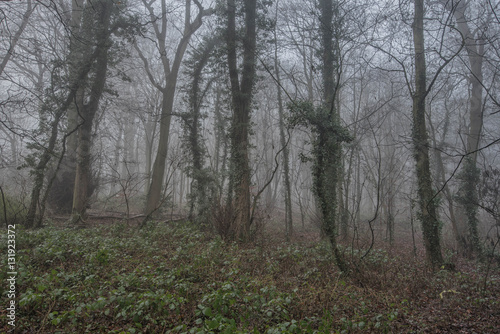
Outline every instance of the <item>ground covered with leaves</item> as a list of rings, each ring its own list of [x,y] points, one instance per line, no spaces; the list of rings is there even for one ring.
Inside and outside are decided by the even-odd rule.
[[[500,329],[500,274],[496,263],[479,263],[455,258],[455,269],[431,273],[420,258],[401,252],[373,249],[362,261],[357,251],[347,248],[343,249],[352,269],[349,275],[342,274],[336,268],[327,244],[315,241],[287,243],[263,239],[253,244],[227,243],[186,223],[151,223],[141,229],[120,223],[80,229],[49,227],[34,231],[18,231],[16,235],[17,261],[17,288],[16,333],[359,333],[498,333]],[[2,320],[6,319],[6,284],[2,284]],[[1,333],[11,330],[6,321],[2,321]],[[6,255],[6,237],[2,236],[2,249]],[[0,275],[3,283],[7,278],[5,269]]]

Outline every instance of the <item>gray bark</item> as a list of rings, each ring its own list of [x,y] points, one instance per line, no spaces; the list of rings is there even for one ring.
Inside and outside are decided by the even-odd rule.
[[[148,77],[153,85],[162,93],[163,99],[160,120],[160,133],[159,142],[152,170],[151,178],[145,210],[146,220],[156,211],[161,200],[162,187],[165,171],[171,120],[178,75],[182,60],[191,37],[202,24],[202,18],[207,15],[212,15],[212,9],[206,10],[196,1],[195,2],[198,7],[198,14],[195,19],[191,22],[191,0],[186,0],[186,6],[183,36],[177,46],[176,51],[172,65],[167,57],[166,32],[167,34],[167,18],[166,16],[167,8],[165,0],[161,0],[161,21],[155,16],[151,1],[142,0],[150,14],[157,41],[166,83],[162,86],[156,82],[152,74],[146,59],[138,47],[136,46],[137,51],[144,63]]]
[[[417,184],[418,188],[417,192],[423,233],[424,243],[427,259],[432,266],[436,268],[443,263],[440,241],[440,237],[439,222],[437,218],[437,205],[432,187],[432,182],[430,172],[430,167],[428,139],[425,114],[425,100],[427,95],[425,49],[424,42],[424,0],[415,0],[414,5],[415,11],[413,25],[413,40],[415,51],[415,91],[412,96],[413,100],[413,107],[412,111],[413,121],[413,137],[414,155],[416,163]]]
[[[236,5],[234,0],[227,0],[228,21],[227,26],[227,54],[230,80],[233,115],[232,124],[231,145],[232,167],[231,165],[232,176],[231,181],[234,187],[235,197],[234,207],[235,211],[235,225],[237,237],[246,241],[250,236],[250,187],[249,140],[250,117],[253,86],[255,81],[256,67],[256,0],[249,0],[244,3],[245,21],[245,34],[243,42],[243,67],[241,75],[241,83],[239,77],[236,44]]]
[[[73,196],[72,215],[72,223],[78,223],[85,220],[86,212],[89,196],[89,191],[91,180],[91,158],[92,136],[92,128],[95,116],[103,93],[107,75],[108,61],[108,52],[110,45],[110,24],[111,12],[114,5],[113,1],[102,1],[99,5],[98,19],[97,23],[99,26],[95,37],[96,43],[96,53],[95,72],[94,79],[90,88],[88,103],[84,104],[79,117],[80,124],[78,131],[77,161]]]

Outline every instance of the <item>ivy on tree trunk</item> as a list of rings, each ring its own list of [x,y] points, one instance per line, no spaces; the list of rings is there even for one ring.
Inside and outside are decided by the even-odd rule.
[[[415,51],[415,91],[412,96],[413,100],[413,107],[412,111],[413,123],[413,130],[412,135],[414,151],[414,156],[416,163],[417,185],[418,189],[419,217],[421,221],[425,248],[428,261],[433,267],[437,267],[443,263],[440,241],[440,232],[439,221],[437,217],[437,200],[433,191],[430,170],[429,147],[425,115],[425,101],[427,93],[426,80],[426,69],[424,39],[424,0],[415,0],[414,4],[415,8],[413,27],[413,39]]]

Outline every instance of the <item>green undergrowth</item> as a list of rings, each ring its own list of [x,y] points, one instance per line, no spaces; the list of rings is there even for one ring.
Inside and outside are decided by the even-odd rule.
[[[0,192],[0,226],[5,226],[7,222],[10,224],[18,224],[23,222],[26,216],[28,210],[24,204],[19,199]]]
[[[141,230],[118,223],[111,225],[79,229],[49,227],[34,231],[18,231],[16,236],[17,258],[17,289],[16,332],[61,333],[337,333],[378,332],[382,333],[439,331],[444,328],[472,329],[478,332],[492,332],[499,323],[499,271],[492,271],[483,285],[484,270],[478,265],[467,271],[429,273],[423,262],[375,248],[362,262],[356,250],[344,249],[353,271],[347,276],[337,271],[328,248],[324,243],[299,244],[265,241],[250,245],[223,242],[220,238],[206,234],[189,224],[172,224],[150,223]],[[4,284],[1,291],[4,305],[6,293]],[[3,282],[7,279],[5,270],[0,276]],[[2,237],[2,245],[6,245],[6,239]],[[6,324],[2,332],[10,329]]]

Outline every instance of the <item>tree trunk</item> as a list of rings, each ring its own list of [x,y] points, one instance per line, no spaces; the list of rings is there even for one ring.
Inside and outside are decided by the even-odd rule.
[[[61,166],[50,193],[49,198],[49,204],[60,213],[70,213],[72,209],[74,183],[76,168],[78,138],[79,114],[83,111],[85,92],[85,86],[87,82],[87,77],[84,77],[78,87],[74,99],[67,112],[66,129],[67,138],[66,143],[67,148],[66,153],[62,160]],[[89,57],[88,36],[83,36],[83,30],[90,28],[88,26],[83,28],[83,15],[86,5],[86,0],[72,0],[71,15],[69,26],[70,30],[69,47],[69,52],[67,64],[70,80],[74,80],[75,76],[77,76],[80,68]]]
[[[122,146],[123,126],[121,122],[119,124],[119,130],[117,138],[115,144],[114,157],[112,169],[112,177],[109,196],[114,196],[117,192],[117,187],[120,182],[121,177],[119,172],[120,162],[120,153],[122,150]]]
[[[483,78],[482,68],[484,55],[484,48],[485,42],[482,37],[488,27],[485,26],[476,28],[474,34],[470,28],[465,13],[469,5],[469,1],[463,1],[453,2],[441,0],[441,4],[449,11],[452,12],[456,20],[457,27],[464,39],[464,44],[468,57],[470,73],[468,79],[470,84],[469,89],[470,102],[469,115],[469,126],[467,135],[466,152],[467,158],[462,169],[462,175],[466,175],[469,172],[473,174],[468,177],[462,178],[461,188],[470,190],[465,193],[459,194],[461,206],[457,208],[456,221],[454,225],[458,233],[457,238],[459,241],[458,245],[462,251],[468,252],[469,254],[481,252],[481,247],[479,239],[477,212],[478,208],[477,203],[477,199],[478,195],[476,187],[475,180],[480,174],[474,174],[480,171],[476,168],[477,162],[477,156],[483,125],[483,88],[482,84]]]
[[[461,33],[465,38],[465,47],[468,56],[470,71],[469,80],[470,86],[470,92],[469,128],[467,135],[467,143],[466,154],[469,155],[462,168],[465,177],[462,181],[462,188],[466,189],[462,203],[467,219],[467,236],[460,238],[466,242],[465,248],[472,253],[481,254],[481,246],[479,237],[477,213],[478,209],[477,200],[478,196],[477,183],[479,176],[479,169],[476,168],[477,164],[477,156],[481,135],[483,123],[483,89],[482,85],[483,77],[482,68],[484,52],[484,42],[480,36],[476,39],[470,29],[465,16],[465,12],[467,5],[465,1],[461,1],[454,12],[457,22],[457,26]]]
[[[82,21],[86,0],[72,0],[71,19],[69,24],[71,32],[69,49],[70,49],[69,63],[71,72],[75,73],[84,57],[87,50],[85,37],[82,34],[83,25]],[[78,136],[75,130],[78,126],[79,122],[78,114],[83,110],[84,100],[84,88],[83,86],[78,89],[74,105],[68,110],[67,133],[74,132],[68,138],[67,142],[68,148],[68,156],[67,160],[73,165],[68,167],[74,171],[76,159],[76,155]]]
[[[39,161],[35,169],[35,178],[31,196],[31,201],[28,210],[26,220],[26,227],[32,227],[36,217],[37,207],[40,204],[44,207],[44,203],[40,203],[40,198],[40,194],[43,188],[46,170],[49,163],[54,154],[54,150],[58,139],[58,126],[60,121],[64,114],[68,111],[78,95],[78,92],[84,84],[94,62],[100,52],[97,51],[83,59],[79,64],[72,68],[72,73],[69,78],[70,82],[70,87],[66,98],[55,113],[54,119],[51,125],[51,133],[47,147],[43,151]],[[50,182],[47,186],[46,193],[50,191]],[[37,222],[41,222],[43,217],[39,217]],[[42,109],[47,107],[43,105]],[[62,140],[66,141],[67,137]],[[46,199],[45,195],[42,200]]]
[[[250,117],[253,86],[255,81],[256,43],[256,0],[249,0],[244,2],[245,24],[245,35],[243,39],[243,69],[241,75],[241,84],[239,79],[236,44],[236,5],[234,0],[227,0],[228,19],[227,28],[227,53],[230,81],[233,113],[231,138],[232,158],[232,180],[234,187],[235,228],[237,229],[237,236],[242,240],[247,240],[250,236],[250,190],[249,141]]]
[[[93,121],[99,106],[99,102],[103,93],[106,80],[106,76],[108,64],[108,52],[110,45],[110,33],[109,29],[112,7],[114,5],[112,1],[102,1],[98,7],[98,21],[99,29],[95,37],[96,41],[96,53],[95,74],[89,94],[89,102],[85,104],[79,116],[81,117],[78,135],[77,162],[73,197],[72,216],[72,222],[77,223],[85,219],[85,215],[88,202],[91,178],[91,161],[92,129]]]
[[[135,139],[138,128],[135,123],[135,117],[130,111],[126,111],[126,116],[124,117],[126,124],[124,125],[123,142],[123,159],[121,169],[121,178],[125,180],[129,180],[135,176],[137,164],[137,161],[134,157]]]
[[[160,23],[160,27],[157,22],[158,18],[154,13],[152,2],[142,0],[150,14],[153,24],[158,44],[166,82],[164,88],[157,84],[150,71],[148,63],[137,45],[136,48],[145,65],[148,76],[155,87],[161,91],[163,98],[160,122],[160,135],[158,147],[153,167],[150,186],[149,188],[145,210],[146,220],[156,211],[161,200],[162,186],[164,179],[170,127],[174,101],[177,80],[180,67],[191,37],[202,24],[202,18],[207,15],[211,15],[214,10],[204,10],[198,2],[198,14],[195,19],[191,23],[191,0],[186,0],[186,5],[183,35],[177,46],[176,51],[172,65],[167,57],[166,37],[167,25],[167,19],[166,15],[167,11],[165,0],[161,0],[161,7],[162,13]]]
[[[200,87],[202,80],[202,72],[208,61],[214,48],[219,44],[220,36],[215,36],[204,44],[199,52],[193,55],[196,61],[191,73],[192,79],[189,96],[189,110],[184,116],[186,137],[191,156],[191,169],[189,169],[187,174],[192,179],[189,198],[189,214],[188,216],[190,220],[196,219],[201,224],[206,224],[209,210],[212,204],[209,195],[214,195],[213,193],[209,194],[209,188],[214,180],[204,171],[205,159],[205,150],[202,144],[203,139],[201,132],[201,109],[203,100],[206,92],[211,85],[212,81],[211,79],[204,88]],[[219,142],[217,145],[215,156],[217,157],[219,153]],[[216,110],[216,120],[218,115]],[[218,137],[217,130],[215,135]]]
[[[60,120],[65,111],[62,107],[57,113],[51,125],[51,133],[47,147],[43,152],[37,165],[34,170],[34,185],[31,194],[31,198],[27,213],[25,220],[25,224],[27,228],[33,227],[40,199],[40,194],[44,184],[45,174],[47,166],[53,154],[58,136],[58,128]]]
[[[274,31],[275,37],[275,72],[277,84],[278,113],[279,119],[279,125],[280,143],[283,148],[282,157],[283,165],[283,169],[285,204],[285,237],[288,242],[293,234],[293,220],[292,215],[291,192],[290,170],[289,163],[289,150],[287,146],[287,140],[285,134],[284,115],[284,111],[281,87],[280,72],[279,70],[280,66],[278,58],[277,38],[276,31]]]
[[[435,167],[436,165],[435,174],[439,181],[438,188],[443,186],[443,193],[447,202],[448,209],[452,231],[458,249],[464,250],[467,246],[463,244],[463,238],[465,230],[465,226],[464,222],[459,221],[455,214],[454,197],[447,183],[445,165],[443,161],[442,153],[445,147],[445,143],[450,123],[450,110],[446,109],[446,111],[444,123],[440,141],[438,142],[437,134],[433,124],[429,121],[432,141],[435,148],[434,153]]]
[[[351,151],[349,155],[349,160],[347,172],[344,175],[344,180],[340,181],[343,186],[341,189],[340,211],[339,209],[340,217],[340,227],[341,229],[340,234],[343,240],[348,240],[349,238],[349,195],[351,187],[351,181],[353,170],[353,161],[355,149],[351,147]]]
[[[386,237],[388,237],[389,243],[391,247],[394,245],[395,226],[394,221],[394,203],[393,184],[390,182],[394,182],[391,178],[388,185],[387,194],[386,204],[387,206],[386,218],[387,228],[387,233]]]
[[[214,147],[215,154],[214,171],[216,175],[221,175],[217,183],[217,197],[220,201],[221,197],[222,199],[225,180],[226,173],[227,143],[228,141],[226,136],[225,127],[225,121],[221,109],[221,103],[222,105],[221,97],[222,93],[219,84],[216,89],[216,97],[214,109],[215,119],[214,125],[215,141],[215,149]]]
[[[322,214],[323,230],[330,242],[337,265],[342,272],[347,270],[346,264],[337,246],[338,220],[338,187],[341,170],[341,140],[332,131],[332,127],[339,123],[339,116],[337,106],[339,74],[338,70],[339,62],[339,48],[334,41],[338,36],[334,36],[334,19],[336,25],[338,17],[334,17],[335,5],[332,0],[319,0],[320,14],[321,56],[322,68],[322,86],[323,92],[322,111],[325,115],[325,121],[329,124],[317,124],[318,132],[315,151],[316,159],[313,169],[315,194]]]
[[[161,199],[161,193],[165,170],[169,136],[171,119],[171,113],[173,108],[175,85],[169,82],[167,87],[163,94],[162,110],[160,118],[160,124],[159,133],[160,133],[158,146],[151,174],[151,180],[148,193],[145,212],[148,217],[157,209]]]
[[[427,93],[426,80],[426,70],[424,40],[424,0],[415,0],[414,4],[415,8],[413,27],[413,37],[415,52],[415,91],[412,97],[413,101],[412,118],[413,116],[413,136],[414,155],[416,162],[416,169],[417,179],[419,208],[427,259],[431,265],[435,268],[443,263],[440,241],[440,233],[439,222],[437,218],[437,202],[432,187],[432,182],[430,172],[430,167],[428,141],[425,113],[425,101]]]
[[[146,197],[149,192],[150,184],[152,169],[152,162],[154,139],[156,131],[156,121],[154,121],[152,116],[149,112],[144,125],[146,133],[145,134],[145,158],[146,162],[145,171],[145,179],[146,177],[145,184],[144,194]],[[153,105],[152,107],[153,111],[155,108]]]

